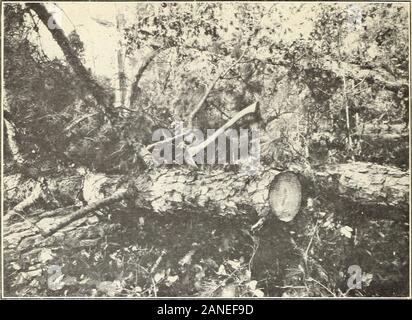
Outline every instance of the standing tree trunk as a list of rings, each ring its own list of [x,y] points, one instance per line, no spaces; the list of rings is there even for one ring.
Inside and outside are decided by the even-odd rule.
[[[106,91],[93,77],[91,73],[83,64],[71,46],[69,41],[61,27],[55,23],[54,23],[52,28],[49,27],[50,21],[54,21],[53,16],[49,13],[44,5],[40,3],[27,3],[26,6],[33,11],[34,11],[45,26],[50,32],[53,38],[62,50],[67,61],[75,72],[91,92],[99,105],[102,107],[104,111],[110,114],[110,97]]]
[[[116,24],[118,40],[117,56],[118,72],[118,97],[116,97],[115,101],[121,105],[119,106],[125,107],[126,98],[127,92],[127,82],[125,70],[125,46],[123,36],[123,32],[125,25],[125,18],[122,12],[118,11],[116,18]]]

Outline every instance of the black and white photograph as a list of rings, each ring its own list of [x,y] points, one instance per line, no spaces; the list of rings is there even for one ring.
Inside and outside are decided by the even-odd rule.
[[[2,1],[1,34],[2,114],[1,129],[1,299],[227,299],[231,301],[277,299],[341,299],[410,298],[410,2],[304,2],[292,1],[230,2],[198,1],[176,2],[105,2],[83,1],[34,2]],[[238,304],[206,311],[210,314],[251,314],[253,306]],[[164,303],[156,314],[189,317],[192,309],[174,309]]]

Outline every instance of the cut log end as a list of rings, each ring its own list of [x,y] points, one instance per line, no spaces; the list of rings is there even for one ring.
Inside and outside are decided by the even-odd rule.
[[[278,219],[284,222],[289,222],[293,220],[299,211],[301,206],[302,192],[301,184],[296,174],[292,172],[282,172],[277,175],[271,183],[269,190],[269,203],[271,211]]]

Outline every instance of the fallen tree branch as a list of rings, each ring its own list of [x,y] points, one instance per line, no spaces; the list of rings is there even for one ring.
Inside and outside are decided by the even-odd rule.
[[[19,146],[16,139],[16,131],[14,125],[5,118],[4,119],[5,127],[7,134],[7,140],[10,151],[13,159],[16,163],[17,165],[21,165],[24,163],[24,159],[21,154]]]
[[[386,90],[396,93],[400,90],[409,90],[408,80],[404,79],[396,79],[381,67],[378,71],[372,69],[363,67],[360,65],[353,63],[340,62],[341,66],[344,70],[344,76],[348,79],[354,80],[359,83],[364,82],[371,84],[379,85]],[[337,78],[341,78],[343,71],[339,71],[338,62],[327,60],[319,61],[320,66],[316,68],[323,71],[331,71],[335,73]],[[285,61],[279,61],[273,62],[270,60],[258,60],[272,65],[290,68],[290,63]],[[302,59],[299,65],[305,70],[312,67],[310,61]]]
[[[9,219],[15,215],[19,215],[25,210],[35,204],[36,202],[37,201],[43,197],[43,190],[40,183],[37,183],[34,187],[31,194],[26,198],[18,204],[11,210],[7,212],[8,213],[3,216],[5,220]]]
[[[230,66],[219,73],[211,84],[210,84],[202,98],[197,105],[192,111],[189,115],[188,120],[188,126],[192,128],[193,120],[196,115],[200,110],[202,108],[210,93],[220,78],[225,76],[231,69],[239,63],[247,51],[245,50],[237,60],[233,62]]]
[[[409,130],[407,125],[401,124],[366,124],[359,127],[355,135],[356,136],[364,138],[368,138],[372,140],[382,140],[389,141],[393,140],[394,141],[400,139],[409,137]]]
[[[185,129],[187,130],[183,130],[183,132],[177,135],[170,138],[159,141],[154,143],[147,146],[146,147],[147,151],[151,151],[155,146],[170,142],[178,138],[182,137],[187,134],[191,132],[193,130],[191,129]]]
[[[400,79],[396,79],[386,71],[381,68],[377,71],[373,69],[366,69],[359,65],[353,63],[339,62],[340,66],[341,67],[337,67],[337,62],[325,60],[322,64],[323,64],[322,68],[325,70],[329,70],[336,73],[338,77],[344,76],[348,79],[359,81],[364,81],[370,84],[375,84],[379,85],[389,91],[396,93],[402,88],[409,89],[409,86],[407,80]],[[339,74],[343,71],[343,75]],[[341,72],[338,70],[341,69]]]
[[[111,196],[98,201],[92,203],[59,220],[58,224],[48,224],[46,219],[50,219],[55,220],[55,218],[47,218],[43,219],[36,224],[39,229],[40,229],[43,236],[49,236],[64,227],[68,225],[74,221],[79,219],[83,217],[89,213],[106,206],[120,201],[124,199],[130,195],[130,191],[126,190],[117,193]]]
[[[258,102],[256,102],[251,105],[245,108],[239,112],[232,118],[227,122],[220,128],[211,136],[207,140],[196,146],[188,149],[189,155],[192,156],[196,155],[200,151],[206,147],[216,139],[220,135],[223,133],[240,119],[248,114],[252,114],[258,112]],[[176,139],[184,136],[192,131],[192,128],[188,128],[190,129],[183,130],[183,132],[177,135],[167,139],[162,140],[146,146],[146,151],[150,151],[156,146],[164,144],[172,141]]]
[[[193,147],[189,148],[188,149],[187,151],[191,158],[192,157],[196,155],[196,154],[205,148],[211,143],[219,136],[223,133],[240,119],[246,115],[256,113],[258,110],[258,102],[256,102],[245,108],[239,112],[231,119],[227,122],[212,135],[203,142]]]
[[[98,103],[103,109],[105,112],[110,107],[108,94],[104,88],[94,78],[89,70],[84,65],[71,46],[69,41],[61,27],[55,22],[53,17],[42,3],[27,3],[26,6],[35,12],[52,36],[63,52],[68,62],[75,72],[86,85]],[[49,22],[53,20],[53,28],[49,27]]]
[[[139,84],[142,77],[147,68],[159,53],[169,48],[165,47],[153,51],[148,55],[140,66],[135,76],[134,82],[133,83],[131,87],[131,92],[129,102],[129,106],[133,106],[134,102],[137,100],[139,92]]]

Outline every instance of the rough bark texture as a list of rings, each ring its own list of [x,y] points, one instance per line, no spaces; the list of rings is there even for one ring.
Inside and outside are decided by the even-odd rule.
[[[39,3],[26,3],[27,7],[35,12],[42,22],[50,32],[53,38],[57,43],[63,52],[68,62],[74,71],[85,84],[93,95],[100,106],[107,109],[109,101],[107,92],[104,89],[93,77],[89,70],[87,70],[76,53],[72,48],[68,39],[61,28],[57,25],[53,28],[48,28],[49,21],[53,21],[53,17],[47,10],[43,4]]]
[[[140,81],[143,76],[144,73],[152,62],[157,56],[158,54],[164,50],[167,50],[164,48],[159,48],[161,49],[154,50],[149,53],[141,64],[134,78],[134,80],[131,86],[129,102],[130,107],[134,108],[133,107],[141,94]]]
[[[251,214],[252,209],[262,216],[270,212],[269,191],[271,183],[279,171],[266,167],[261,174],[254,176],[222,170],[199,171],[188,168],[157,168],[148,171],[140,177],[124,182],[124,177],[99,174],[76,175],[69,179],[52,179],[45,181],[25,180],[19,175],[4,177],[5,202],[10,208],[21,209],[19,213],[11,216],[10,209],[4,220],[4,255],[7,272],[14,272],[19,275],[4,277],[10,281],[14,279],[15,283],[5,283],[6,288],[19,286],[23,287],[30,284],[30,288],[36,288],[36,283],[42,279],[49,261],[53,260],[57,250],[65,247],[84,248],[96,246],[107,234],[119,230],[120,226],[107,220],[104,216],[93,214],[87,216],[77,215],[73,221],[73,214],[78,213],[82,206],[76,196],[80,191],[89,206],[128,190],[132,187],[136,191],[128,201],[134,203],[137,211],[142,210],[164,214],[177,214],[183,211],[199,214],[237,215],[242,214]],[[321,171],[308,173],[301,170],[303,179],[314,179],[316,186],[326,194],[331,194],[331,202],[341,197],[360,204],[372,204],[386,208],[395,208],[407,217],[409,201],[409,173],[393,167],[382,166],[369,163],[350,163],[324,167]],[[64,227],[45,237],[45,232],[60,224]],[[37,200],[30,203],[32,207],[27,206],[27,198],[33,197],[33,192]],[[119,198],[118,206],[125,206],[128,202]],[[56,210],[56,202],[65,207]],[[40,183],[42,196],[38,196]],[[20,207],[15,201],[26,204]],[[52,210],[43,211],[48,205]],[[36,205],[39,201],[43,201],[40,206]]]
[[[49,211],[32,210],[41,199],[35,192],[37,201],[30,202],[32,211],[25,205],[18,215],[8,212],[4,227],[4,255],[7,273],[14,273],[18,275],[4,277],[10,282],[5,284],[6,292],[10,288],[37,288],[41,280],[45,278],[48,266],[62,248],[86,248],[95,246],[107,235],[117,231],[120,226],[101,218],[97,215],[79,217],[68,225],[64,222],[71,220],[73,215],[81,208],[76,198],[77,191],[82,190],[84,199],[90,204],[96,203],[116,193],[120,194],[125,186],[121,176],[107,176],[103,174],[91,174],[84,177],[78,176],[66,181],[49,181],[48,188],[54,199],[63,199],[66,207]],[[147,209],[162,214],[190,210],[195,214],[248,214],[253,207],[260,212],[268,211],[268,186],[278,171],[266,170],[258,179],[221,170],[208,172],[195,171],[187,169],[167,169],[151,170],[143,180],[136,181],[136,190],[142,190],[133,199],[139,210]],[[24,201],[27,197],[31,198],[34,190],[38,190],[40,182],[32,180],[23,183],[21,175],[14,175],[5,178],[5,200]],[[49,236],[45,236],[48,230],[52,230],[57,225],[66,225]],[[120,207],[126,203],[119,202]]]
[[[125,51],[126,53],[125,46],[125,41],[123,38],[123,31],[126,21],[123,13],[118,11],[116,18],[117,25],[116,25],[118,40],[117,56],[118,68],[118,96],[115,100],[123,107],[126,106],[127,84],[127,79],[125,71],[125,62],[126,58]]]
[[[410,172],[403,171],[395,167],[385,166],[370,163],[358,162],[327,166],[324,171],[315,172],[315,176],[323,190],[329,193],[333,193],[357,203],[365,205],[372,205],[387,207],[395,207],[407,211],[409,207]]]
[[[218,170],[207,172],[188,170],[175,170],[161,169],[152,171],[146,188],[149,192],[144,198],[143,205],[155,212],[164,213],[175,210],[195,210],[199,213],[203,211],[211,213],[224,215],[237,214],[241,212],[241,208],[248,208],[253,207],[258,213],[264,213],[268,211],[268,193],[269,185],[278,172],[272,169],[265,169],[260,176],[250,176],[246,174],[236,174],[222,170]]]
[[[5,118],[4,121],[5,130],[7,134],[7,141],[10,152],[13,160],[17,165],[21,165],[24,161],[20,151],[19,145],[16,140],[16,130],[13,124]]]

